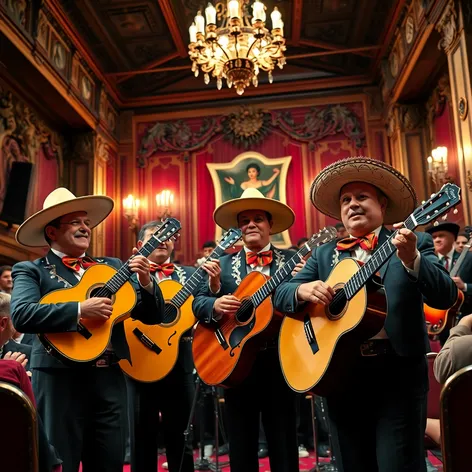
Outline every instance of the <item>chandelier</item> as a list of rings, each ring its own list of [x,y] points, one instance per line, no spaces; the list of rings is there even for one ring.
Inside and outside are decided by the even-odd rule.
[[[266,7],[261,1],[256,0],[252,6],[252,19],[248,12],[249,6],[249,0],[230,0],[226,3],[217,3],[216,7],[209,3],[205,10],[205,18],[199,10],[189,30],[190,37],[189,54],[192,61],[192,70],[196,77],[203,71],[205,84],[209,84],[211,75],[216,79],[217,89],[221,89],[225,78],[228,88],[234,86],[238,94],[242,95],[246,87],[251,85],[258,86],[258,77],[260,70],[267,71],[269,83],[273,81],[272,72],[276,64],[281,70],[286,62],[284,53],[286,49],[283,34],[283,24],[281,12],[275,7],[271,14],[272,30],[266,29]],[[216,25],[217,17],[221,26]]]

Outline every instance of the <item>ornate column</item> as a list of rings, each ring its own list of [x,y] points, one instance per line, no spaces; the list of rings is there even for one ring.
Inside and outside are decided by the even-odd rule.
[[[427,178],[426,161],[429,147],[425,125],[425,109],[423,104],[412,104],[406,105],[398,104],[394,104],[389,111],[387,119],[387,134],[389,138],[390,144],[391,165],[407,177],[408,177],[416,191],[419,201],[424,200],[428,193],[431,193],[429,179]]]
[[[467,180],[468,171],[472,171],[472,117],[468,109],[472,101],[472,83],[471,79],[472,69],[472,6],[469,0],[449,0],[435,28],[442,34],[438,47],[443,49],[447,55],[449,72],[458,155],[458,163],[460,178],[460,185],[462,189],[462,200],[465,223],[469,225],[472,220],[472,204],[471,197],[467,188]]]

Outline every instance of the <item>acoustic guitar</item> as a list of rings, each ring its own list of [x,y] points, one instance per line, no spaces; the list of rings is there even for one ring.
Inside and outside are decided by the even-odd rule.
[[[270,296],[273,292],[291,273],[295,267],[314,247],[336,238],[336,229],[329,226],[313,236],[270,278],[257,271],[250,272],[242,281],[233,295],[241,300],[241,305],[236,313],[223,315],[220,320],[209,323],[198,322],[195,328],[192,348],[195,366],[200,379],[208,385],[216,385],[224,387],[232,387],[240,383],[248,374],[252,367],[256,353],[269,338],[275,335],[280,326],[282,315],[274,310]]]
[[[105,264],[97,264],[90,267],[86,270],[77,285],[69,288],[58,289],[47,294],[40,300],[39,304],[56,304],[70,302],[81,302],[93,297],[106,297],[111,299],[113,303],[112,315],[105,321],[99,321],[80,318],[76,332],[43,333],[39,334],[39,338],[48,352],[54,355],[66,363],[91,363],[99,357],[106,349],[110,341],[113,328],[115,324],[128,318],[136,303],[137,297],[134,289],[129,280],[133,273],[129,268],[129,264],[134,255],[117,270],[113,267]],[[174,218],[169,218],[158,227],[148,242],[140,248],[136,255],[142,255],[146,257],[158,246],[176,235],[181,229],[180,222]]]
[[[373,277],[396,251],[391,241],[397,232],[393,232],[389,239],[374,252],[366,264],[362,264],[352,258],[346,258],[336,264],[326,282],[335,292],[332,302],[326,306],[308,303],[298,313],[286,315],[282,323],[279,338],[279,354],[282,370],[288,384],[295,392],[304,392],[311,391],[318,395],[325,396],[337,388],[341,382],[355,352],[359,350],[361,344],[378,333],[383,328],[386,315],[386,301],[384,292]],[[441,215],[449,211],[460,202],[460,188],[453,184],[448,183],[436,194],[414,211],[404,222],[404,227],[413,230],[418,226],[428,224]]]
[[[443,330],[452,328],[455,323],[456,317],[460,310],[464,302],[465,298],[464,292],[462,290],[458,290],[458,298],[453,306],[447,310],[436,309],[424,304],[425,319],[427,323],[428,336],[432,337],[440,334]],[[466,245],[465,244],[459,257],[450,272],[451,278],[457,276],[464,261],[472,245],[472,238],[470,238]]]
[[[137,320],[129,318],[124,321],[125,333],[131,354],[131,363],[126,359],[122,359],[119,364],[123,371],[130,377],[141,382],[155,382],[165,377],[173,368],[177,360],[179,352],[179,342],[183,334],[197,322],[192,310],[193,297],[205,273],[204,269],[200,265],[183,286],[179,282],[172,280],[164,280],[159,285],[165,300],[164,322],[156,325],[146,325]],[[230,229],[223,236],[218,245],[205,261],[212,259],[219,259],[227,249],[234,245],[242,236],[241,229]]]

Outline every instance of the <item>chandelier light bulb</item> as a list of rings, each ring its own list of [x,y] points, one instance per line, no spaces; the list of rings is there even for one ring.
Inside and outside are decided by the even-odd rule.
[[[196,17],[195,15],[195,19],[194,19],[197,30],[197,33],[202,33],[202,35],[205,31],[205,20],[203,16],[199,10]]]
[[[209,2],[205,10],[206,21],[208,25],[211,24],[216,24],[216,10],[214,6],[210,3]]]
[[[195,23],[192,23],[192,24],[189,28],[190,42],[192,43],[196,43],[197,39],[197,28]]]
[[[273,29],[280,28],[283,26],[281,13],[280,12],[277,7],[274,7],[274,9],[271,14],[272,25]]]
[[[239,1],[237,0],[230,0],[228,3],[228,16],[231,18],[239,18]]]
[[[253,24],[258,20],[265,22],[266,19],[265,8],[264,4],[260,1],[256,0],[252,6],[253,14],[252,22]]]

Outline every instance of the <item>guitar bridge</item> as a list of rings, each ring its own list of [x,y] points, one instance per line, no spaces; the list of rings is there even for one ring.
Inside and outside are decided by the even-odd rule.
[[[223,334],[219,328],[218,327],[215,331],[215,335],[219,344],[223,347],[224,350],[227,350],[229,347]]]
[[[315,332],[314,332],[309,313],[306,313],[304,317],[304,331],[313,354],[315,354],[319,351],[319,347],[316,338]]]
[[[92,333],[80,322],[79,321],[77,329],[78,333],[88,340],[89,339],[92,337]]]
[[[159,355],[162,351],[162,349],[155,343],[145,334],[138,328],[133,329],[133,333],[138,339],[141,343],[152,351]]]

